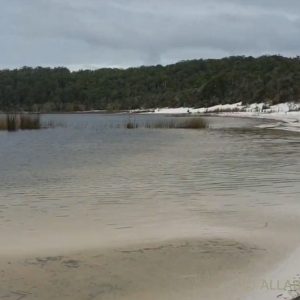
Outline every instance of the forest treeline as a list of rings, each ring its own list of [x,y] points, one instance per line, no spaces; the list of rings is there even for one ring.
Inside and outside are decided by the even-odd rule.
[[[112,69],[86,70],[71,72],[66,68],[46,68],[40,67],[34,68],[24,67],[20,69],[0,71],[0,111],[35,111],[46,112],[92,110],[121,110],[141,108],[170,107],[188,106],[193,107],[201,107],[234,102],[252,103],[265,101],[274,104],[287,101],[300,101],[300,57],[292,58],[287,58],[279,56],[264,56],[257,58],[240,56],[217,59],[183,61],[172,65],[164,66],[159,65],[154,66],[124,69]]]

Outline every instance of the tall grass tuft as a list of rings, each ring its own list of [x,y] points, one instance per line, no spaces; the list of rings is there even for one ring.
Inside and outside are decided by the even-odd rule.
[[[137,122],[129,120],[125,125],[126,128],[129,129],[134,129],[138,128],[138,126]]]
[[[196,118],[175,118],[171,119],[157,120],[154,122],[149,122],[145,124],[146,129],[147,128],[166,129],[204,129],[208,127],[208,126],[207,122],[203,119],[198,117]]]
[[[23,130],[27,129],[29,130],[40,129],[41,127],[40,116],[39,114],[29,115],[21,114],[20,116],[19,114],[20,122],[20,129]]]
[[[6,122],[7,130],[10,131],[16,131],[18,128],[17,115],[13,114],[7,114],[6,117]]]
[[[204,129],[208,127],[208,125],[206,121],[202,118],[198,118],[200,117],[196,118],[189,118],[180,122],[179,123],[177,128],[190,129]]]
[[[0,130],[7,130],[7,121],[5,117],[4,116],[0,116]]]
[[[138,124],[135,118],[131,119],[130,114],[128,120],[125,124],[125,128],[130,129],[134,129],[138,128]]]
[[[8,114],[1,116],[0,117],[0,130],[14,131],[21,130],[26,130],[40,129],[41,127],[40,115],[38,114]]]

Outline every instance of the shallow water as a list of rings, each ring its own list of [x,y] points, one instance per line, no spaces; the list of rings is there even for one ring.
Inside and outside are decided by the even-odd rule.
[[[265,211],[281,211],[298,206],[300,191],[299,153],[300,145],[300,134],[283,131],[256,128],[263,120],[208,117],[209,128],[204,130],[156,129],[124,129],[123,125],[129,120],[127,115],[45,115],[43,121],[52,120],[58,127],[43,130],[8,133],[0,132],[0,220],[1,252],[28,250],[38,247],[47,249],[51,246],[56,248],[92,246],[120,240],[155,238],[158,234],[166,238],[173,228],[172,238],[176,237],[179,227],[182,235],[188,234],[189,228],[200,221],[203,226],[223,226],[251,228],[264,225],[267,220],[253,216],[253,212],[263,215]],[[158,116],[136,116],[135,120],[141,124]]]

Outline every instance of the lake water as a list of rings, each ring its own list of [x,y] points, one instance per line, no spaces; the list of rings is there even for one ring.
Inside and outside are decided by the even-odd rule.
[[[266,220],[253,217],[253,211],[285,210],[286,206],[297,207],[300,197],[300,181],[299,162],[300,139],[298,134],[288,132],[257,128],[256,126],[267,121],[249,119],[206,117],[210,128],[203,130],[161,129],[147,129],[141,128],[130,130],[123,128],[129,117],[125,115],[78,114],[74,115],[43,115],[43,121],[51,120],[57,126],[48,129],[10,133],[0,132],[0,220],[1,252],[19,251],[20,247],[25,251],[35,247],[48,248],[95,246],[124,239],[154,239],[159,235],[167,238],[170,231],[174,229],[172,235],[185,234],[192,226],[200,221],[205,231],[211,226],[236,226],[241,227],[262,226]],[[160,116],[135,116],[137,122],[142,123]]]

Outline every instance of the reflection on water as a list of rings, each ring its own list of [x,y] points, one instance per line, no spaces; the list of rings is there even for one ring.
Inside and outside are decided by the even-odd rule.
[[[105,226],[118,230],[129,230],[134,227],[169,219],[178,220],[193,218],[201,218],[207,220],[215,218],[234,219],[240,211],[255,208],[282,206],[289,202],[296,202],[300,194],[299,149],[299,134],[263,129],[256,129],[256,125],[262,122],[253,119],[207,118],[210,126],[207,130],[164,130],[145,129],[129,130],[113,125],[125,123],[129,116],[85,115],[52,115],[43,117],[62,125],[52,129],[11,133],[0,132],[0,233],[3,235],[11,233],[25,236],[30,232],[41,233],[45,228],[53,230],[68,231],[76,226],[96,229],[100,232]],[[137,121],[141,122],[157,116],[137,116]]]

